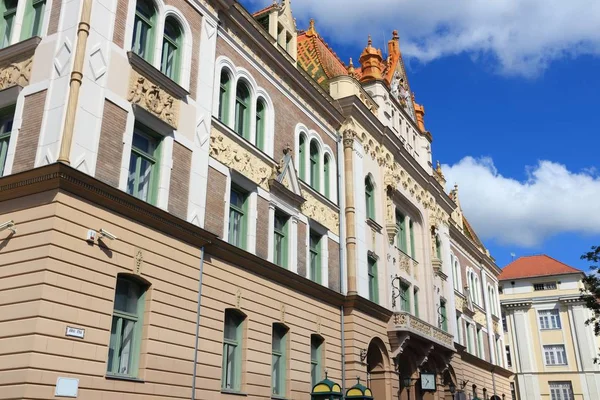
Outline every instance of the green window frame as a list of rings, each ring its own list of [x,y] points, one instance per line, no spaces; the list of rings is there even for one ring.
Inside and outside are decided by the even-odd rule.
[[[400,296],[401,300],[400,303],[401,311],[402,311],[410,313],[411,312],[410,305],[410,285],[406,283],[402,282],[400,284]]]
[[[410,219],[409,226],[410,248],[411,253],[410,256],[414,259],[416,260],[415,244],[414,225],[413,221],[411,220]]]
[[[156,202],[159,172],[158,161],[160,158],[160,141],[157,134],[145,127],[138,124],[134,129],[129,168],[129,174],[127,184],[127,193],[132,195],[151,204],[155,204]]]
[[[2,48],[6,47],[10,45],[13,31],[17,8],[18,0],[4,0],[0,2],[0,11],[2,14],[2,20],[0,20],[1,25],[0,26],[1,40],[0,47]]]
[[[419,290],[416,288],[415,287],[413,291],[414,305],[414,315],[417,317],[419,317],[419,300],[418,296]]]
[[[378,271],[377,262],[376,258],[369,256],[368,259],[368,272],[369,294],[369,298],[372,302],[377,303],[379,302],[378,275]]]
[[[300,135],[299,140],[299,170],[300,178],[305,181],[306,181],[306,162],[305,158],[306,154],[306,139],[304,135]]]
[[[145,297],[147,285],[143,284],[134,277],[123,275],[118,275],[116,284],[107,366],[107,375],[129,377],[136,377],[139,365],[141,338],[142,334]]]
[[[0,111],[0,177],[4,175],[5,168],[12,129],[14,117],[14,107],[10,107]]]
[[[322,279],[321,260],[321,242],[322,236],[311,230],[309,237],[309,244],[310,266],[310,279],[317,283],[321,283]]]
[[[285,397],[286,391],[287,369],[287,350],[288,334],[289,330],[284,325],[275,323],[277,324],[273,324],[272,337],[272,394],[276,396]]]
[[[161,72],[174,81],[179,82],[181,66],[183,33],[180,25],[174,17],[170,16],[165,19],[162,48],[161,63]]]
[[[483,359],[484,358],[483,343],[482,329],[477,327],[476,332],[477,345],[476,348],[477,352],[477,356]]]
[[[375,209],[374,190],[374,186],[371,177],[367,176],[365,179],[365,192],[366,210],[367,218],[370,219],[375,220]]]
[[[282,212],[276,211],[274,221],[274,249],[273,262],[278,265],[284,268],[288,268],[288,223],[289,217]]]
[[[151,0],[137,0],[136,5],[136,9],[134,23],[134,29],[132,39],[132,51],[151,64],[153,60],[155,34],[154,32],[156,25],[156,8]]]
[[[241,390],[242,374],[243,329],[245,318],[243,314],[236,310],[232,309],[225,310],[224,331],[223,349],[222,372],[222,381],[221,386],[223,390],[234,391],[238,392]]]
[[[310,173],[310,183],[311,187],[318,191],[320,190],[320,154],[319,147],[315,139],[310,142],[310,153],[309,157]]]
[[[256,138],[255,142],[257,147],[264,152],[266,143],[266,102],[262,99],[258,99],[256,106]]]
[[[248,140],[249,140],[249,129],[250,97],[250,90],[248,84],[241,80],[237,83],[236,90],[235,112],[234,131],[239,135]]]
[[[322,337],[318,335],[313,334],[311,337],[311,387],[313,387],[322,380],[323,365],[322,363],[323,357],[323,347],[324,341]]]
[[[324,178],[324,194],[327,198],[331,198],[331,188],[330,165],[331,161],[329,155],[326,154],[324,157],[324,166],[323,170]]]
[[[42,32],[42,28],[46,4],[46,0],[27,0],[25,8],[25,12],[23,18],[23,23],[21,33],[21,40],[25,40],[35,36],[41,36]]]
[[[471,324],[467,322],[466,325],[467,347],[467,351],[472,354],[473,354],[473,334],[472,329],[473,329]]]
[[[231,91],[231,85],[232,81],[231,74],[226,68],[221,69],[220,81],[219,104],[218,115],[218,119],[225,124],[229,124],[229,103]]]
[[[440,301],[439,316],[440,319],[439,328],[445,331],[448,331],[447,316],[446,301],[441,299]]]
[[[402,252],[406,254],[408,253],[406,223],[406,218],[404,214],[400,211],[396,209],[396,226],[398,231],[397,236],[397,246]]]
[[[228,239],[229,243],[239,248],[246,249],[247,239],[248,213],[248,193],[239,187],[232,185],[230,192],[229,226]]]

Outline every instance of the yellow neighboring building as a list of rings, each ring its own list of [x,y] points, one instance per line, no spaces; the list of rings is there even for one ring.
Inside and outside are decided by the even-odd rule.
[[[600,344],[591,327],[584,323],[592,315],[580,299],[580,290],[583,286],[583,272],[560,262],[546,255],[537,255],[517,259],[504,268],[499,278],[502,291],[500,296],[505,337],[505,348],[508,365],[515,373],[513,387],[513,399],[528,400],[600,400],[600,366],[594,363]]]

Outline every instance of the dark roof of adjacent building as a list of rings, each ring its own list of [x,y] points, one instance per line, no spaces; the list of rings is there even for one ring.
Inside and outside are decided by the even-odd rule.
[[[575,274],[579,274],[583,273],[582,271],[565,264],[547,255],[534,255],[521,257],[515,260],[502,269],[502,273],[498,277],[499,280],[506,280],[539,277],[556,275]]]

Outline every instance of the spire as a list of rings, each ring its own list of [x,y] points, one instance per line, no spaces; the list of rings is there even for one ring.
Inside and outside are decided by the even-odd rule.
[[[368,41],[368,45],[363,51],[361,55],[359,60],[361,64],[361,68],[362,72],[361,82],[364,82],[374,80],[382,80],[383,64],[383,59],[381,51],[372,47],[372,39],[369,34]]]
[[[309,24],[309,28],[306,32],[306,36],[312,37],[310,36],[316,36],[317,34],[315,27],[315,20],[311,18]]]
[[[399,42],[399,37],[398,32],[399,31],[395,30],[392,33],[392,38],[388,43],[388,55],[391,59],[395,61],[400,55]]]
[[[348,75],[351,77],[355,78],[356,76],[354,67],[352,58],[350,58],[348,68]]]
[[[442,187],[444,187],[446,183],[446,180],[443,173],[440,163],[438,159],[437,163],[434,177]]]

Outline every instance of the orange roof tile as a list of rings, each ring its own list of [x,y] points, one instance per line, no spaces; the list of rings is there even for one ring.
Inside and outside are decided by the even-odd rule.
[[[499,280],[505,280],[538,277],[556,275],[583,273],[582,271],[567,265],[547,255],[534,255],[521,257],[515,260],[502,269],[502,273],[498,277]]]
[[[252,14],[255,18],[278,7],[278,3],[274,3],[260,10],[259,10]]]

